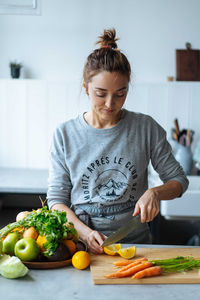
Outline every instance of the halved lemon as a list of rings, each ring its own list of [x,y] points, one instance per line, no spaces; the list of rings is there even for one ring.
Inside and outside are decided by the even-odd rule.
[[[118,250],[118,254],[122,257],[126,259],[129,259],[135,256],[136,250],[136,246],[131,246],[133,247],[123,248],[122,248]]]
[[[105,247],[104,248],[104,252],[109,255],[118,255],[118,251],[122,248],[122,245],[120,244],[112,244],[112,245]]]

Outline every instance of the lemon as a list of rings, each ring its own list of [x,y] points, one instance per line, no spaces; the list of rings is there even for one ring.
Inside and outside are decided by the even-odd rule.
[[[36,240],[36,242],[38,245],[41,251],[45,251],[47,249],[44,248],[44,244],[47,242],[46,237],[47,236],[43,236],[39,235]]]
[[[86,269],[90,264],[90,256],[88,252],[84,251],[78,251],[73,255],[72,260],[72,265],[76,268],[80,270]]]
[[[104,252],[109,255],[118,255],[118,251],[122,248],[121,244],[114,244],[110,245],[106,247],[104,247]]]
[[[131,246],[133,247],[126,248],[122,248],[118,250],[118,254],[122,257],[126,259],[129,259],[135,256],[136,250],[136,246]]]

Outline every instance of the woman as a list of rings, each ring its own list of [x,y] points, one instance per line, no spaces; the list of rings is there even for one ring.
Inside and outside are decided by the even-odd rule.
[[[89,111],[77,117],[60,125],[55,131],[50,152],[50,159],[49,186],[47,196],[49,208],[66,211],[68,220],[74,223],[81,239],[87,243],[91,252],[96,253],[103,253],[101,246],[105,238],[133,216],[140,214],[141,224],[137,231],[130,234],[122,241],[126,243],[151,243],[151,236],[148,224],[159,212],[160,200],[166,200],[178,197],[187,189],[188,181],[181,167],[172,155],[171,148],[166,139],[166,132],[149,116],[122,109],[128,92],[131,70],[130,65],[126,57],[117,47],[116,31],[112,30],[104,30],[104,34],[99,39],[100,48],[95,50],[88,56],[83,73],[83,85],[89,97],[91,106]],[[148,189],[148,165],[150,161],[162,180],[164,184],[160,186]]]

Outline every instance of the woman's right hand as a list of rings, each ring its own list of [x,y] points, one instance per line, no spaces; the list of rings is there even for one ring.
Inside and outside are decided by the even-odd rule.
[[[106,238],[106,236],[98,232],[99,231],[92,230],[87,236],[86,241],[90,251],[95,254],[102,254],[104,252],[102,247],[101,246],[103,242]]]

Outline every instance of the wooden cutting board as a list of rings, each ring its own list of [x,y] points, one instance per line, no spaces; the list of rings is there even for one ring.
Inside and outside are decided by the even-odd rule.
[[[123,278],[117,278],[109,279],[104,277],[104,275],[109,274],[113,272],[118,269],[113,263],[115,261],[124,259],[119,256],[111,256],[104,254],[100,255],[91,255],[91,264],[90,266],[92,277],[94,284],[189,284],[200,283],[200,271],[197,269],[182,273],[183,272],[178,272],[167,274],[163,274],[159,276],[152,277],[140,279],[131,279],[131,277]],[[134,258],[146,257],[148,259],[162,259],[173,258],[177,256],[192,256],[197,259],[200,259],[200,247],[198,248],[136,248],[136,255]]]

